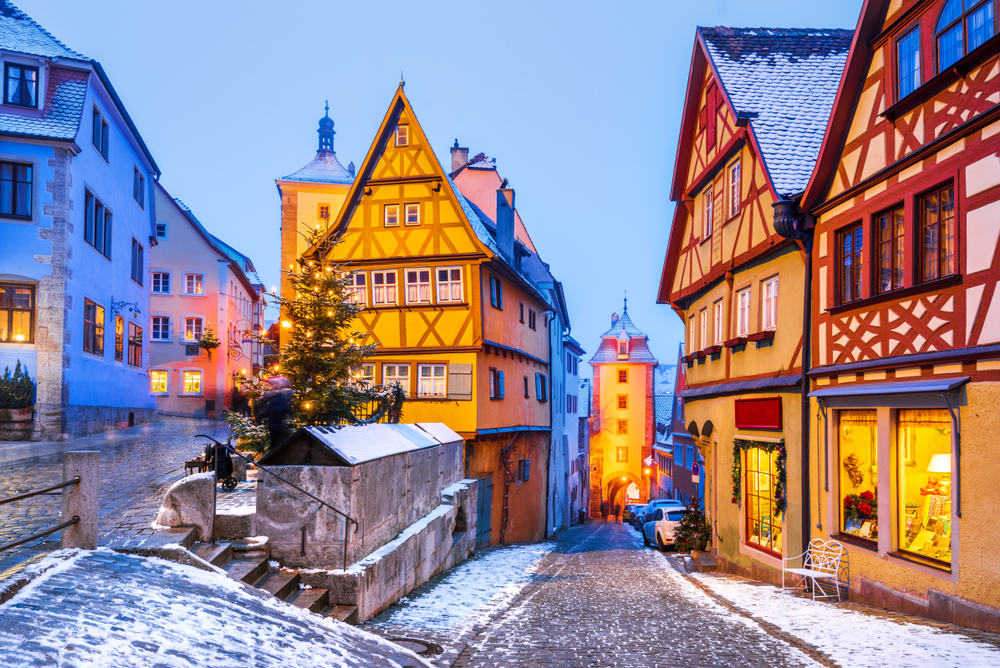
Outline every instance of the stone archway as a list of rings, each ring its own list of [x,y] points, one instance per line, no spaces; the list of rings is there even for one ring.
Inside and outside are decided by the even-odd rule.
[[[631,473],[627,472],[617,472],[608,476],[603,485],[605,493],[604,497],[608,505],[608,514],[613,515],[615,510],[615,506],[619,505],[619,513],[626,503],[626,491],[630,485],[634,484],[640,491],[640,499],[641,497],[641,482],[638,477]]]

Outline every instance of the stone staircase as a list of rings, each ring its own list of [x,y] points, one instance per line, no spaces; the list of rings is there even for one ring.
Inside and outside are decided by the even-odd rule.
[[[195,530],[191,528],[164,529],[151,536],[110,546],[115,550],[149,556],[160,556],[183,563],[183,559],[177,559],[175,554],[167,555],[162,550],[176,551],[178,545],[199,558],[225,571],[230,578],[252,586],[300,608],[353,625],[358,623],[357,607],[332,604],[328,589],[307,587],[303,582],[298,570],[280,567],[270,560],[270,550],[266,537],[204,543],[195,542]]]

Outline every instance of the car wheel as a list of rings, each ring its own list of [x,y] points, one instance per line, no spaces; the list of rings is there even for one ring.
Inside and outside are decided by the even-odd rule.
[[[656,537],[657,546],[660,551],[666,551],[667,547],[662,541],[659,532],[658,534],[657,532]]]
[[[643,533],[643,536],[644,546],[649,547],[651,546],[651,543],[649,539]]]

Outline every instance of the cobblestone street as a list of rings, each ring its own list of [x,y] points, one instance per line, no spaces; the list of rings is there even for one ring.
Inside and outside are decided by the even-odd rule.
[[[150,526],[170,484],[184,475],[183,463],[204,450],[205,439],[194,439],[195,434],[204,433],[224,441],[228,433],[228,425],[214,421],[166,417],[162,421],[119,431],[56,444],[7,444],[0,446],[0,498],[58,483],[62,477],[62,452],[74,450],[98,450],[101,454],[101,476],[99,500],[98,541],[102,546],[120,538],[153,533]],[[21,538],[58,523],[61,499],[58,493],[50,496],[40,496],[0,506],[0,544]],[[58,548],[58,533],[0,555],[0,573],[32,556]],[[35,457],[38,450],[46,453]]]

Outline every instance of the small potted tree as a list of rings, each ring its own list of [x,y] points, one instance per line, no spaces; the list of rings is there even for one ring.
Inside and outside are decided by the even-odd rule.
[[[27,370],[23,370],[19,359],[12,376],[9,367],[5,367],[5,373],[0,379],[0,422],[28,422],[32,420],[33,414],[35,390],[35,383],[31,379]]]
[[[706,551],[711,542],[712,536],[711,528],[698,501],[694,499],[688,507],[688,511],[679,522],[678,526],[675,532],[674,543],[677,551],[689,551],[693,561],[697,564],[696,569],[701,571],[710,563],[714,568],[714,561]]]
[[[211,361],[213,351],[218,348],[221,344],[214,331],[209,324],[198,341],[198,345],[201,349],[206,351],[208,355],[209,361]]]

